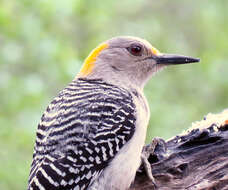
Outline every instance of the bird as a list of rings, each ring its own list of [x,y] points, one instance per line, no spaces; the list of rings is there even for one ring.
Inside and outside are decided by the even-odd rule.
[[[160,70],[170,65],[175,65],[199,62],[200,59],[181,55],[162,53],[155,48],[147,41],[138,37],[124,36],[118,36],[110,39],[97,46],[89,55],[85,60],[80,71],[75,77],[53,100],[44,112],[38,125],[30,173],[28,183],[28,190],[45,190],[49,189],[56,190],[127,190],[130,186],[134,179],[141,162],[141,155],[145,140],[150,114],[148,103],[143,91],[144,87],[152,76]]]

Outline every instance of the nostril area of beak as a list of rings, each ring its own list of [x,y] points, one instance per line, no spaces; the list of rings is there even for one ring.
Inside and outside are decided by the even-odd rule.
[[[151,50],[152,54],[156,55],[157,56],[162,54],[158,51],[160,50],[155,49],[157,48],[151,47]]]

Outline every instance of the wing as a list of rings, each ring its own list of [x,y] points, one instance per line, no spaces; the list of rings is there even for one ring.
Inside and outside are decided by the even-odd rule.
[[[73,82],[59,94],[59,95],[50,105],[42,117],[38,126],[36,143],[29,180],[29,187],[36,189],[40,184],[42,188],[37,189],[73,189],[71,188],[85,189],[97,178],[114,156],[129,139],[133,136],[135,129],[135,107],[131,94],[124,89],[105,83],[100,80],[87,80],[79,79]]]

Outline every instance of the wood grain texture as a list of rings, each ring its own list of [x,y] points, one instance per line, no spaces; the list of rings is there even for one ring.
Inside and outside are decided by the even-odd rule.
[[[196,123],[193,127],[186,132],[171,139],[166,142],[166,150],[162,145],[157,145],[154,153],[149,156],[149,161],[151,165],[154,177],[157,185],[156,189],[163,190],[173,189],[174,190],[180,190],[184,189],[189,190],[228,190],[228,111],[226,110],[219,114],[210,114],[201,121]],[[141,166],[132,185],[131,190],[149,190],[153,189],[152,183],[149,181],[145,171],[142,166]]]

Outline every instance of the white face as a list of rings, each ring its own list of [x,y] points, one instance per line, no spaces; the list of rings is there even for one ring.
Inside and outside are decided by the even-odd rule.
[[[161,68],[166,65],[157,65],[154,57],[155,57],[161,54],[147,42],[143,40],[137,38],[125,37],[117,37],[119,38],[114,38],[106,42],[109,47],[101,51],[97,59],[97,66],[101,65],[102,69],[100,70],[107,70],[113,75],[124,76],[125,80],[129,79],[129,81],[133,81],[137,84],[144,84],[151,75],[156,72]]]
[[[89,78],[101,78],[106,81],[116,83],[123,84],[128,86],[132,84],[137,87],[142,88],[151,76],[159,70],[163,68],[168,65],[181,64],[194,62],[198,62],[198,59],[183,56],[164,54],[162,54],[148,43],[147,41],[138,38],[132,37],[117,37],[109,40],[104,43],[94,50],[92,54],[88,59],[90,64],[94,60],[92,68],[86,63],[88,65],[83,69],[88,68],[91,70],[85,75],[82,77]]]

